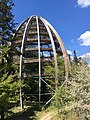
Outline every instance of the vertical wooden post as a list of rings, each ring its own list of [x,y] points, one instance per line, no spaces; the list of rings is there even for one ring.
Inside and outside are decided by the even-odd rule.
[[[41,66],[40,53],[40,41],[39,30],[38,17],[36,16],[37,25],[37,29],[38,39],[38,53],[39,65],[39,107],[40,109],[41,96]]]

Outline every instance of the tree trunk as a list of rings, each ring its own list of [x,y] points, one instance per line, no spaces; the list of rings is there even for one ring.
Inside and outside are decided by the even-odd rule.
[[[1,114],[1,120],[4,120],[4,111],[2,109]]]

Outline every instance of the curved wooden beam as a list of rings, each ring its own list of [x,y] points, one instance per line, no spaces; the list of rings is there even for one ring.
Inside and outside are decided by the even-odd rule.
[[[66,82],[68,80],[68,76],[69,66],[69,57],[67,53],[63,43],[59,35],[53,27],[48,21],[41,17],[40,16],[41,20],[42,18],[43,20],[51,29],[56,36],[57,39],[60,45],[63,55],[65,67],[65,74]]]

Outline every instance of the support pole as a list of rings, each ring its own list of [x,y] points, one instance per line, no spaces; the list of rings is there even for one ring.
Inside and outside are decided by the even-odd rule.
[[[58,84],[58,67],[56,55],[57,55],[56,51],[53,37],[48,24],[47,23],[44,19],[40,17],[40,18],[44,24],[49,34],[50,39],[52,44],[52,48],[54,53],[54,57],[55,67],[55,87],[57,90]]]
[[[38,53],[39,65],[39,109],[40,107],[41,95],[41,66],[40,53],[40,41],[39,30],[38,17],[36,16],[37,25],[37,29],[38,39]]]
[[[22,96],[22,54],[20,57],[20,105],[21,109],[23,109],[23,105]]]
[[[21,109],[23,109],[23,105],[22,92],[22,65],[23,55],[24,43],[26,36],[26,32],[30,21],[32,17],[33,16],[31,16],[28,21],[25,27],[24,33],[23,36],[21,49],[20,62],[20,76],[19,74],[20,80],[20,105]]]

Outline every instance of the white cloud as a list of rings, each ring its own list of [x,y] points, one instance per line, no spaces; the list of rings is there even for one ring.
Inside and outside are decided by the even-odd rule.
[[[81,44],[79,45],[84,46],[90,46],[90,31],[86,31],[85,33],[81,34],[79,38],[77,39],[81,41]]]
[[[90,0],[77,0],[77,4],[81,7],[84,8],[90,6]]]
[[[90,63],[88,66],[90,67]]]
[[[67,51],[67,52],[70,56],[72,53],[72,51],[68,50]]]
[[[90,67],[90,53],[85,53],[87,54],[84,54],[78,57],[79,59],[81,56],[82,60],[83,60],[87,62]]]
[[[84,54],[78,57],[89,59],[90,57],[90,53],[85,53],[87,54]]]

